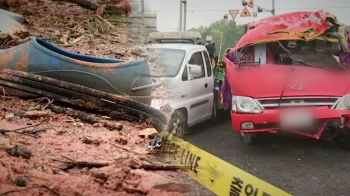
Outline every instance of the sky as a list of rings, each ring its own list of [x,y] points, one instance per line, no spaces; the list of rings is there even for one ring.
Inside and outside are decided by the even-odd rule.
[[[187,22],[186,29],[195,28],[202,26],[208,26],[212,23],[223,18],[225,14],[228,14],[228,20],[233,20],[228,10],[240,10],[240,14],[244,8],[242,5],[241,0],[187,0]],[[275,9],[276,14],[279,14],[297,11],[316,11],[320,9],[326,10],[337,16],[339,22],[350,25],[350,0],[275,0]],[[150,13],[157,13],[157,31],[177,31],[179,26],[179,20],[180,0],[144,0],[145,7],[144,8],[145,12]],[[259,20],[273,15],[269,12],[265,12],[263,13],[258,13],[256,17],[240,17],[239,13],[235,20],[238,24],[243,24]],[[255,4],[263,8],[270,10],[272,9],[272,0],[255,0]],[[257,8],[247,8],[251,12],[256,12]]]

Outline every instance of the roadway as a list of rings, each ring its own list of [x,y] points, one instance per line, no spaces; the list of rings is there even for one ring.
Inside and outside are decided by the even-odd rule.
[[[253,146],[249,146],[242,143],[239,139],[238,135],[232,131],[230,120],[220,122],[207,122],[194,127],[190,129],[190,134],[186,136],[186,140],[208,152],[244,170],[269,183],[293,195],[299,196],[328,195],[349,195],[350,185],[350,152],[345,151],[338,148],[330,141],[326,140],[319,141],[307,138],[290,136],[264,135],[259,143]]]

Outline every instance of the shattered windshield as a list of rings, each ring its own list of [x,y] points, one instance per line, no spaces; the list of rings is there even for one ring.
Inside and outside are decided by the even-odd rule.
[[[153,78],[154,77],[175,77],[178,73],[180,69],[184,59],[186,52],[186,51],[178,49],[174,49],[154,48],[151,48],[147,49],[148,53],[154,58],[149,62]]]
[[[251,64],[251,63],[264,65],[264,64],[287,65],[304,66],[308,66],[329,69],[344,69],[344,67],[339,61],[338,53],[340,52],[340,47],[339,43],[320,40],[309,41],[297,40],[281,40],[283,41],[278,41],[258,44],[245,47],[242,49],[243,57],[240,61],[247,65]]]

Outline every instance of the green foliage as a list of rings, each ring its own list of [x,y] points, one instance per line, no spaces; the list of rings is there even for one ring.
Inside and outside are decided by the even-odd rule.
[[[202,26],[198,28],[193,28],[188,31],[197,31],[201,33],[204,39],[207,35],[212,36],[213,40],[215,43],[216,47],[216,51],[215,55],[219,55],[220,45],[222,33],[223,33],[223,36],[221,50],[221,57],[225,51],[229,48],[231,48],[235,46],[244,33],[244,26],[242,25],[236,25],[236,22],[232,21],[233,20],[227,21],[223,19],[213,23],[207,27],[207,26],[204,27]],[[219,59],[221,58],[220,56]]]

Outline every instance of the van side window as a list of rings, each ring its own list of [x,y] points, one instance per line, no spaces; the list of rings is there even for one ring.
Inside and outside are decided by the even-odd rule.
[[[197,78],[201,78],[205,76],[204,65],[204,61],[202,55],[202,53],[201,52],[197,52],[195,53],[191,56],[191,57],[189,61],[189,64],[195,65],[199,65],[201,67],[202,73],[200,77],[195,77]]]
[[[207,74],[208,78],[209,77],[212,75],[212,71],[211,64],[208,54],[205,50],[204,52],[204,56],[206,64]]]

